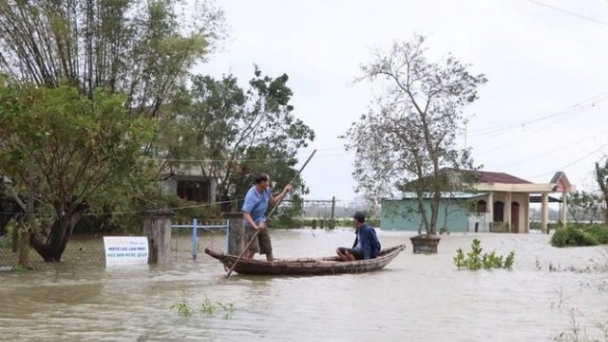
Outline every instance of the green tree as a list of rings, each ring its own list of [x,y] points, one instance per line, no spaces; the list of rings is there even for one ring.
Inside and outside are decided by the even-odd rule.
[[[592,224],[599,210],[599,205],[603,199],[602,196],[598,196],[597,194],[584,191],[575,191],[567,194],[568,211],[572,219],[576,224],[587,219]]]
[[[59,261],[72,234],[74,225],[87,210],[95,211],[105,205],[128,200],[143,189],[149,182],[150,163],[143,160],[143,147],[152,140],[155,128],[153,119],[134,116],[123,106],[127,96],[114,94],[105,89],[94,89],[92,98],[80,93],[75,86],[60,86],[52,88],[4,83],[0,90],[0,172],[10,180],[15,191],[29,194],[27,201],[30,227],[35,230],[30,239],[31,246],[47,261]],[[39,220],[32,220],[34,200],[36,204],[35,213]]]
[[[388,53],[377,52],[373,62],[362,67],[362,76],[357,80],[384,81],[386,89],[372,104],[369,113],[360,117],[342,137],[348,140],[346,149],[355,151],[355,170],[353,174],[358,183],[358,191],[363,191],[369,199],[377,203],[380,197],[393,193],[396,189],[416,191],[417,199],[417,210],[427,234],[436,234],[439,205],[442,191],[460,191],[464,182],[460,170],[474,168],[469,149],[458,149],[456,138],[463,123],[463,109],[477,99],[477,88],[487,81],[483,74],[474,75],[469,72],[469,66],[450,56],[438,62],[431,62],[425,57],[424,37],[416,36],[410,41],[396,42]],[[430,197],[430,211],[425,210],[425,197]],[[452,168],[455,172],[442,172],[446,168]]]
[[[222,32],[223,20],[221,11],[215,9],[209,1],[141,0],[70,0],[60,1],[38,0],[5,0],[0,3],[0,69],[16,80],[52,87],[58,86],[64,79],[84,93],[90,96],[97,87],[108,88],[111,92],[128,94],[125,105],[139,113],[153,116],[158,115],[160,107],[172,93],[175,84],[183,80],[191,66],[202,58]]]
[[[604,202],[603,208],[604,218],[604,223],[608,225],[608,157],[605,161],[603,166],[600,166],[600,163],[598,162],[595,163],[595,175],[596,181],[600,189],[601,193],[601,198]]]
[[[180,90],[187,79],[189,69],[197,63],[204,61],[207,55],[225,35],[223,12],[215,7],[213,0],[64,0],[5,0],[0,2],[0,72],[22,84],[53,88],[63,84],[76,87],[80,93],[93,99],[97,88],[113,94],[126,94],[123,104],[133,116],[152,117],[162,121],[162,109],[166,103],[173,102],[176,91]],[[154,140],[149,141],[145,147],[146,153],[152,157],[156,150],[158,134]],[[173,141],[177,141],[176,136],[164,138]],[[21,193],[10,196],[25,196]],[[158,170],[165,168],[161,163]],[[0,197],[3,189],[0,183]]]
[[[184,89],[178,101],[174,102],[170,110],[171,114],[170,120],[174,125],[163,125],[168,132],[161,134],[167,138],[179,134],[179,143],[169,147],[170,140],[163,150],[171,168],[198,167],[203,175],[219,179],[218,196],[222,199],[242,197],[252,183],[254,175],[260,172],[267,172],[271,174],[272,180],[281,186],[292,180],[297,171],[293,168],[297,163],[296,154],[299,149],[307,146],[309,142],[314,140],[314,132],[304,122],[293,115],[294,107],[289,103],[293,94],[287,84],[288,76],[284,74],[277,77],[263,76],[261,71],[256,67],[247,89],[241,87],[234,75],[227,75],[218,80],[208,76],[193,76],[190,90]],[[307,191],[302,179],[297,179],[294,186],[299,187],[301,192]]]

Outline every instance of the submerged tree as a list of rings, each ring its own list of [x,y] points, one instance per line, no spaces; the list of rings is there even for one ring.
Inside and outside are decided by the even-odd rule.
[[[130,198],[148,183],[147,173],[150,166],[143,161],[143,147],[152,140],[155,128],[153,119],[134,116],[123,106],[126,96],[114,95],[104,89],[94,89],[93,99],[80,93],[76,87],[62,86],[51,88],[26,85],[4,84],[0,89],[0,173],[10,179],[14,193],[27,193],[27,208],[29,227],[33,230],[30,240],[31,246],[47,261],[59,261],[71,236],[74,225],[87,210]],[[50,223],[46,227],[44,221]]]
[[[162,105],[173,101],[176,92],[185,82],[191,67],[204,59],[224,33],[223,13],[213,5],[213,0],[81,0],[52,1],[48,0],[2,0],[0,4],[0,73],[29,89],[34,85],[40,88],[40,102],[57,112],[63,111],[57,106],[69,106],[52,100],[41,88],[72,87],[96,105],[109,101],[113,94],[120,94],[122,106],[131,118],[149,117],[160,120]],[[19,133],[22,145],[40,132],[38,126],[10,121],[15,127],[0,126],[11,134],[18,128],[31,130]],[[6,202],[6,196],[17,199],[22,210],[33,216],[33,208],[26,208],[19,196],[29,196],[24,188],[16,188],[8,193],[5,185],[0,184],[0,202]],[[0,153],[7,154],[26,145],[14,146],[5,136],[0,136],[3,140]],[[147,139],[142,147],[148,155],[158,143],[156,135],[153,140]],[[56,196],[54,188],[41,187],[35,196]],[[53,142],[62,149],[74,148],[73,141],[60,140]],[[31,168],[21,162],[10,167],[21,167],[20,173],[25,175]],[[106,184],[94,184],[96,194],[101,195]],[[0,171],[0,177],[14,183],[19,181],[10,178],[10,174]],[[31,115],[47,115],[37,107],[38,114],[32,112],[26,104],[22,104]],[[84,98],[79,98],[70,110],[83,103]],[[68,139],[70,134],[63,130],[61,138]],[[95,107],[95,115],[102,113],[103,109]],[[116,122],[118,132],[125,128]],[[78,183],[80,174],[71,182]],[[40,120],[60,120],[54,117]],[[91,136],[93,142],[99,136]],[[61,241],[65,236],[60,231]],[[75,113],[62,113],[69,116]],[[104,195],[111,197],[111,192]],[[49,171],[44,169],[35,172]]]
[[[436,234],[439,207],[442,192],[463,189],[467,173],[458,172],[465,169],[474,169],[469,149],[458,149],[457,144],[457,135],[463,121],[463,109],[477,99],[477,88],[488,80],[483,74],[474,75],[469,72],[469,66],[450,56],[439,62],[430,62],[425,55],[424,37],[416,36],[411,41],[394,44],[387,54],[377,53],[373,62],[362,67],[363,75],[358,80],[383,81],[386,89],[372,104],[370,111],[353,124],[342,138],[347,139],[346,149],[355,151],[355,170],[353,174],[359,184],[357,190],[365,193],[368,199],[378,202],[379,198],[399,190],[415,191],[417,198],[417,210],[427,234]],[[430,210],[425,209],[425,198],[429,198]],[[444,172],[447,168],[455,172]]]

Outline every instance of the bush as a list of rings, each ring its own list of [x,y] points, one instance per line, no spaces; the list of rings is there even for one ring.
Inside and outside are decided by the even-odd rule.
[[[586,231],[597,239],[598,244],[608,244],[608,229],[605,225],[599,224],[594,224],[585,229],[587,230]]]
[[[569,224],[564,228],[558,228],[553,235],[550,242],[552,246],[557,247],[595,246],[601,244],[608,244],[608,230],[605,226],[597,224],[588,226],[583,226],[575,224]]]
[[[458,248],[456,256],[453,257],[453,261],[458,269],[465,268],[474,271],[481,269],[503,268],[506,269],[511,270],[513,266],[515,253],[512,251],[505,257],[501,255],[497,255],[495,251],[482,254],[483,249],[480,240],[474,239],[471,245],[471,249],[467,254],[460,248]]]

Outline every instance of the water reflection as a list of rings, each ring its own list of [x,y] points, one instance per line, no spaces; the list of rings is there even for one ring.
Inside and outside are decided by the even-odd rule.
[[[548,266],[582,269],[594,263],[608,262],[604,247],[554,249],[548,243],[548,236],[539,234],[518,235],[502,234],[454,234],[442,237],[437,255],[413,255],[407,233],[383,231],[379,234],[384,247],[405,243],[409,247],[382,271],[367,274],[314,277],[256,277],[233,274],[227,280],[221,264],[205,255],[194,261],[185,261],[166,266],[151,266],[127,269],[81,268],[50,269],[38,272],[0,275],[0,340],[13,341],[249,341],[262,339],[266,341],[356,341],[385,339],[391,341],[417,340],[434,341],[550,341],[561,332],[569,332],[570,308],[577,308],[582,315],[576,318],[581,327],[586,326],[589,334],[595,333],[594,321],[608,322],[608,287],[605,273],[552,272]],[[331,256],[336,247],[352,243],[352,229],[329,231],[272,231],[276,257]],[[474,237],[481,239],[484,250],[504,254],[515,250],[515,266],[512,272],[502,270],[471,272],[458,270],[451,262],[457,248],[468,249]],[[206,299],[224,304],[233,303],[236,308],[230,319],[226,319],[220,306],[212,318],[199,311]],[[169,307],[184,300],[194,311],[191,317],[179,317]]]

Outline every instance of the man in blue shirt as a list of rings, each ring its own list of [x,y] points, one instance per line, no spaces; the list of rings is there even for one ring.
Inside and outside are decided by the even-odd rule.
[[[292,190],[291,184],[286,185],[282,192],[276,195],[272,195],[270,185],[270,177],[267,173],[262,173],[255,178],[255,185],[250,188],[245,197],[242,209],[245,221],[246,236],[247,244],[252,239],[257,231],[259,231],[255,240],[251,243],[249,248],[242,258],[251,259],[256,253],[265,254],[268,262],[273,261],[272,246],[266,223],[266,214],[269,204],[275,206],[283,199],[287,192]]]
[[[336,251],[341,261],[350,261],[370,259],[377,257],[381,249],[381,245],[373,228],[365,223],[365,215],[363,212],[357,211],[354,216],[354,222],[356,237],[352,248],[339,247]]]

